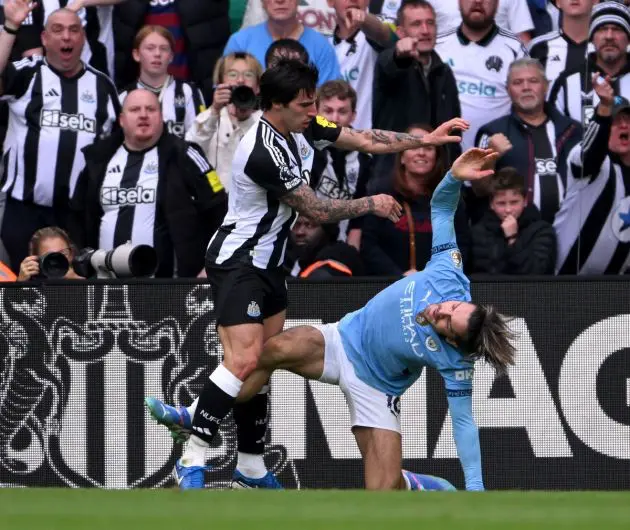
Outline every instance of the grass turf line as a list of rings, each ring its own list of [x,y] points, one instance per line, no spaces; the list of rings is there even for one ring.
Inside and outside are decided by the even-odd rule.
[[[108,491],[92,489],[9,489],[0,489],[0,527],[4,530],[152,530],[188,528],[215,529],[277,530],[288,528],[299,530],[320,530],[377,528],[381,530],[437,530],[448,529],[471,530],[552,530],[609,530],[630,528],[630,492],[496,492],[474,493],[373,492],[340,490],[274,491],[207,491],[150,490]]]

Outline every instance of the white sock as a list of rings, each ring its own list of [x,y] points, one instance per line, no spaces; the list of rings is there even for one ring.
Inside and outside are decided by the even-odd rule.
[[[268,472],[264,462],[263,455],[238,452],[237,464],[237,468],[244,476],[255,479],[263,478]]]
[[[406,487],[407,490],[411,490],[411,486],[410,482],[405,473],[402,473],[402,474]]]
[[[189,407],[186,407],[191,419],[193,418],[196,410],[199,399],[199,397],[197,397],[192,403]]]
[[[209,378],[213,383],[230,396],[236,398],[243,384],[244,383],[233,374],[221,363],[212,373]]]
[[[206,450],[209,444],[193,434],[187,443],[180,462],[184,467],[199,466],[205,466],[205,460]]]

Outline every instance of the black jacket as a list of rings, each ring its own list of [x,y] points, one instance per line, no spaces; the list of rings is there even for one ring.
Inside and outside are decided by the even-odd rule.
[[[410,58],[401,59],[395,57],[396,49],[394,45],[380,53],[374,72],[373,99],[373,128],[396,131],[403,131],[412,124],[426,124],[436,127],[452,118],[461,116],[461,109],[455,77],[450,67],[442,61],[437,53],[431,52],[431,67],[426,77],[418,62]]]
[[[158,266],[157,277],[170,277],[173,272],[173,254],[177,261],[177,272],[179,277],[194,277],[203,269],[205,257],[205,251],[210,238],[222,222],[227,209],[227,196],[223,189],[213,190],[209,181],[209,173],[203,171],[187,154],[189,149],[194,149],[199,157],[205,158],[200,148],[164,131],[158,142],[158,155],[159,159],[156,218],[163,219],[168,231],[167,237],[156,239],[156,251],[158,255]],[[109,137],[83,148],[86,166],[80,175],[71,204],[72,212],[69,224],[72,239],[80,247],[87,246],[98,249],[100,225],[103,212],[100,202],[100,191],[109,161],[123,143],[124,137],[121,129]]]
[[[385,219],[371,215],[365,216],[362,230],[361,251],[367,274],[385,276],[400,276],[410,268],[410,250],[409,223],[403,210],[403,215],[395,225],[389,219]],[[410,208],[414,221],[416,257],[416,270],[422,270],[431,258],[432,236],[430,196],[422,196],[410,203]],[[470,241],[470,231],[463,201],[460,201],[454,220],[457,242],[466,263]],[[401,205],[406,200],[399,194],[390,189],[385,192],[392,194]]]
[[[556,237],[552,225],[542,220],[536,207],[529,205],[524,210],[518,220],[518,235],[516,241],[510,246],[505,238],[500,219],[492,210],[488,210],[479,223],[473,226],[471,233],[472,238],[471,257],[468,269],[469,273],[502,274],[526,274],[531,275],[554,274],[556,255]]]
[[[210,101],[212,92],[212,76],[215,63],[221,55],[230,35],[229,8],[229,0],[176,0],[175,4],[179,15],[184,36],[188,61],[192,80],[197,84],[204,94],[206,101]],[[113,19],[116,85],[119,90],[134,81],[138,74],[137,67],[130,53],[131,45],[137,32],[144,24],[145,17],[149,9],[150,0],[128,0],[115,6]]]
[[[526,180],[526,185],[533,190],[536,171],[536,163],[534,155],[534,144],[528,126],[512,111],[510,114],[503,116],[484,125],[478,131],[475,145],[485,147],[485,139],[497,133],[503,133],[512,143],[513,148],[498,160],[496,166],[497,170],[507,166],[516,168]],[[554,107],[546,104],[545,111],[555,130],[556,170],[566,190],[567,176],[567,160],[570,150],[582,140],[582,129],[579,123],[561,113]],[[545,221],[552,223],[554,212]],[[470,207],[471,213],[474,208]]]

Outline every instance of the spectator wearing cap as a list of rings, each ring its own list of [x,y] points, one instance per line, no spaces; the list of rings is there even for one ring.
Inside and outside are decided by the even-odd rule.
[[[581,123],[585,129],[592,117],[599,100],[593,88],[593,74],[600,73],[602,78],[608,76],[616,95],[630,97],[630,65],[627,50],[630,39],[630,11],[628,7],[615,1],[608,1],[596,5],[592,11],[588,38],[596,50],[588,55],[586,67],[582,66],[562,73],[556,80],[550,92],[549,101],[563,113]]]

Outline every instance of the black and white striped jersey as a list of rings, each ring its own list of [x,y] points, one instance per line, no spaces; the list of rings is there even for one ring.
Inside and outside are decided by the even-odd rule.
[[[100,202],[103,212],[100,225],[99,248],[110,250],[128,241],[134,244],[144,244],[154,247],[159,162],[157,145],[146,151],[130,151],[123,145],[117,151],[108,163],[100,193]]]
[[[123,104],[127,94],[132,90],[138,88],[144,88],[156,94],[161,104],[163,119],[169,132],[183,139],[187,130],[192,127],[195,117],[206,108],[201,91],[191,84],[187,82],[175,79],[169,76],[163,88],[157,89],[144,84],[140,81],[124,89],[119,96],[121,105]]]
[[[561,73],[568,70],[573,71],[585,65],[587,48],[587,42],[579,43],[575,43],[560,30],[547,33],[533,39],[528,45],[528,50],[531,57],[539,60],[545,69],[545,74],[551,88],[553,83]]]
[[[580,122],[585,130],[593,116],[595,108],[600,101],[592,86],[592,77],[594,73],[601,70],[596,63],[595,54],[591,53],[585,64],[578,69],[561,73],[554,83],[549,96],[549,102],[554,105],[564,114]],[[630,98],[630,54],[627,63],[621,72],[612,78],[612,83],[615,94]]]
[[[263,117],[247,132],[236,149],[233,162],[231,191],[228,197],[228,211],[222,225],[210,241],[207,254],[207,263],[227,267],[245,263],[264,269],[272,269],[282,265],[290,229],[297,216],[297,212],[281,201],[282,196],[310,182],[314,158],[314,149],[321,149],[335,142],[342,130],[318,115],[303,133],[292,133],[286,138]]]
[[[316,153],[312,179],[310,184],[318,196],[327,199],[336,199],[349,200],[366,196],[366,187],[372,168],[372,156],[356,151],[347,151],[330,146]],[[339,222],[339,235],[338,239],[345,242],[347,237],[350,221],[343,220]],[[360,220],[356,219],[354,224],[359,223],[356,227],[360,227]]]
[[[84,156],[80,149],[92,143],[97,137],[109,135],[116,121],[119,111],[118,97],[114,85],[108,77],[89,66],[84,66],[80,73],[70,79],[55,71],[43,57],[33,57],[7,65],[2,76],[2,99],[9,103],[9,122],[3,150],[4,171],[1,179],[2,189],[16,200],[40,205],[64,207],[72,195],[79,175],[84,166]]]
[[[143,151],[132,151],[121,145],[107,163],[104,177],[99,192],[99,203],[102,210],[99,229],[99,248],[109,250],[130,241],[135,245],[146,244],[163,252],[167,249],[172,249],[174,245],[164,204],[163,194],[165,193],[168,176],[167,161],[160,160],[160,156],[169,158],[170,152],[159,143]],[[185,152],[184,166],[178,169],[193,175],[205,175],[209,180],[212,169],[197,145],[189,144]]]
[[[81,8],[77,12],[86,33],[86,43],[82,51],[81,59],[86,63],[114,79],[114,48],[113,23],[113,5],[91,7]],[[49,16],[54,11],[72,4],[72,0],[39,0],[33,10],[22,23],[22,28],[31,28],[34,39],[30,39],[27,49],[42,46],[39,36],[43,30]],[[0,0],[0,6],[5,2]]]
[[[584,135],[583,143],[574,147],[569,155],[567,193],[554,222],[558,244],[557,274],[620,274],[628,267],[630,256],[630,168],[619,164],[618,160],[608,152],[608,145],[612,119],[595,116],[591,121]]]

